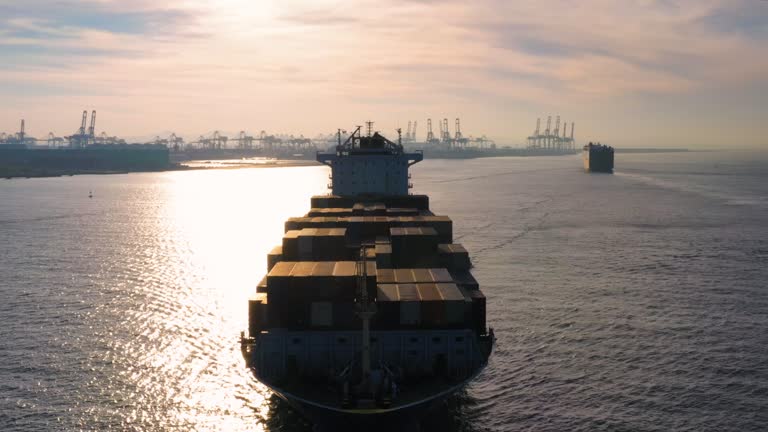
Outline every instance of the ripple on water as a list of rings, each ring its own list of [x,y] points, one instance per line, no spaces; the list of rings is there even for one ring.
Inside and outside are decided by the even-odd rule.
[[[471,161],[428,161],[413,168],[418,191],[429,194],[434,211],[453,217],[455,235],[472,253],[475,274],[488,297],[488,317],[499,343],[488,367],[475,382],[427,419],[424,430],[467,431],[719,430],[762,431],[768,424],[768,337],[763,330],[768,317],[766,215],[761,210],[765,190],[747,183],[755,176],[763,186],[768,183],[754,170],[736,182],[718,169],[716,182],[706,176],[708,164],[690,168],[691,160],[713,156],[689,154],[683,160],[665,154],[654,173],[640,156],[621,155],[621,166],[631,175],[589,176],[579,172],[577,158],[506,158]],[[0,209],[0,275],[0,430],[229,430],[308,431],[312,429],[246,372],[235,340],[245,324],[245,299],[265,270],[264,255],[279,240],[285,218],[306,212],[310,195],[323,191],[324,167],[271,170],[204,171],[34,180],[5,184]],[[701,184],[692,186],[685,177],[664,175],[677,162]],[[729,203],[721,188],[738,186]],[[99,199],[84,199],[92,188]]]

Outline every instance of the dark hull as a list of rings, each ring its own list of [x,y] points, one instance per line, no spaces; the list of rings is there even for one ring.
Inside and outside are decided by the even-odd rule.
[[[344,409],[308,400],[274,387],[269,387],[272,391],[289,404],[322,431],[351,430],[359,430],[363,428],[370,430],[390,430],[394,427],[418,429],[419,422],[424,419],[426,414],[438,407],[448,398],[462,389],[482,371],[484,367],[479,369],[472,376],[450,388],[413,403],[388,409],[377,408],[369,409]],[[402,432],[414,429],[406,429]]]
[[[613,173],[614,165],[614,155],[613,151],[594,151],[584,150],[583,154],[584,164],[584,168],[586,172],[609,173]]]

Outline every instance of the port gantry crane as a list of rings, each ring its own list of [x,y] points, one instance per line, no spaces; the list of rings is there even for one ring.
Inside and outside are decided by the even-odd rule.
[[[89,144],[94,142],[95,134],[95,122],[96,112],[94,109],[92,112],[91,122],[90,127],[86,128],[88,113],[85,109],[82,114],[81,124],[76,133],[70,136],[66,137],[71,147],[80,148],[87,146]]]
[[[442,135],[441,139],[442,139],[443,144],[445,145],[449,148],[451,148],[453,144],[448,125],[448,119],[444,117],[441,129]]]
[[[429,144],[435,144],[439,143],[439,140],[435,138],[433,131],[431,118],[427,118],[427,127],[428,131],[427,132],[426,143]]]
[[[88,135],[92,140],[95,136],[95,130],[96,112],[97,111],[93,110],[91,115],[91,119],[90,126],[88,130]]]
[[[437,140],[438,143],[445,143],[445,135],[443,125],[443,121],[438,119],[439,129],[439,137]]]
[[[208,137],[200,135],[198,139],[189,143],[191,145],[199,145],[200,148],[207,149],[220,149],[225,148],[229,137],[221,135],[219,131],[216,130]]]
[[[456,117],[455,122],[455,135],[454,140],[458,145],[463,138],[460,127],[460,119]]]
[[[532,135],[528,137],[528,147],[531,148],[539,148],[540,144],[540,128],[541,118],[537,118],[536,127]]]
[[[249,135],[243,129],[239,133],[237,138],[233,138],[232,141],[237,141],[237,148],[242,149],[253,149],[253,143],[255,139],[254,137]]]
[[[563,129],[560,135],[560,130],[561,120],[559,114],[556,118],[554,130],[551,127],[552,116],[548,116],[546,128],[541,134],[541,118],[537,118],[536,128],[532,135],[527,138],[528,148],[533,149],[541,149],[562,151],[575,150],[575,145],[574,136],[575,122],[571,122],[570,135],[568,137],[568,124],[564,120],[562,123]]]
[[[19,132],[15,133],[8,134],[4,133],[0,133],[0,144],[10,144],[23,145],[28,138],[25,132],[25,120],[21,118]],[[35,140],[32,137],[31,140]]]
[[[455,130],[453,136],[451,134],[447,117],[438,121],[440,135],[436,136],[432,127],[432,119],[427,117],[427,129],[426,138],[424,142],[427,145],[436,147],[440,146],[447,150],[473,148],[495,147],[495,142],[489,139],[484,136],[477,138],[471,136],[467,137],[462,133],[460,118],[455,118]],[[411,130],[411,140],[415,143],[416,122],[413,122],[413,126]],[[406,132],[406,138],[409,133]]]
[[[408,121],[407,128],[406,132],[405,139],[406,142],[410,142],[411,138],[412,122],[410,121]]]
[[[472,140],[468,138],[464,137],[461,131],[460,119],[456,117],[455,122],[455,136],[454,138],[455,144],[461,148],[466,148],[471,144]]]

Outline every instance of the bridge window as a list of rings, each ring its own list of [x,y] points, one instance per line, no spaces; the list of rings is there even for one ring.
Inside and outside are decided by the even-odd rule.
[[[456,342],[462,342],[464,341],[464,337],[460,336],[457,336],[455,339]]]
[[[433,337],[432,340],[433,343],[441,343],[441,338],[439,337]]]

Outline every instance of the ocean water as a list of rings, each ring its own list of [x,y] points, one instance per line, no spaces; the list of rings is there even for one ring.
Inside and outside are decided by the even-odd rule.
[[[455,239],[470,249],[476,277],[488,298],[488,319],[498,338],[497,348],[484,374],[422,425],[424,431],[768,431],[768,155],[756,153],[694,152],[666,154],[617,154],[615,175],[584,174],[578,156],[426,161],[413,167],[414,192],[429,194],[433,211],[453,217]],[[325,192],[328,172],[326,167],[297,167],[0,180],[0,430],[152,430],[311,431],[311,427],[253,379],[244,367],[237,340],[247,321],[247,298],[266,269],[266,252],[280,241],[284,219],[306,213],[311,195]]]

